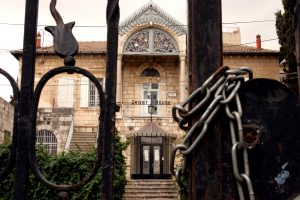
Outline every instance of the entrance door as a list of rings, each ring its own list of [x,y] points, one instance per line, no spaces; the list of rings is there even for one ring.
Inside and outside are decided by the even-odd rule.
[[[142,149],[141,154],[142,152],[141,159],[141,177],[144,178],[162,178],[163,172],[163,158],[162,145],[158,145],[152,144],[154,145],[141,145]]]

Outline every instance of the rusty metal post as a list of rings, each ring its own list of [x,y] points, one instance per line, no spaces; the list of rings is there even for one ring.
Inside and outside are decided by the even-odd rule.
[[[105,89],[107,94],[106,99],[107,97],[106,106],[107,110],[105,118],[105,132],[103,138],[103,165],[102,178],[103,182],[102,189],[102,196],[104,200],[109,200],[113,199],[113,134],[115,134],[115,123],[116,101],[116,86],[117,64],[118,36],[118,29],[120,13],[119,12],[119,0],[109,0],[107,5],[106,16],[108,29],[107,32],[107,52],[106,75],[106,82]]]
[[[222,35],[221,0],[188,0],[188,52],[189,74],[189,89],[190,93],[200,86],[216,69],[222,65]],[[220,136],[220,132],[210,129],[207,135],[194,151],[191,157],[191,163],[189,163],[189,199],[222,200],[222,148]]]
[[[294,0],[295,4],[294,14],[295,18],[295,32],[296,50],[296,56],[297,68],[298,82],[298,86],[299,96],[300,94],[300,0]]]
[[[23,200],[27,199],[27,189],[29,185],[28,180],[29,172],[28,149],[28,145],[29,135],[31,131],[31,123],[29,114],[31,107],[30,107],[32,99],[34,82],[35,64],[36,38],[37,27],[38,5],[39,0],[27,0],[26,3],[25,17],[24,34],[23,53],[21,79],[21,83],[19,104],[18,137],[17,143],[16,164],[16,176],[15,187],[14,200]]]

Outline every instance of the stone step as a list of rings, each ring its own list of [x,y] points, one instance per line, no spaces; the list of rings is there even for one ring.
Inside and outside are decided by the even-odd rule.
[[[96,140],[96,136],[95,133],[81,132],[74,132],[71,142],[69,150],[72,151],[79,151],[77,150],[83,151],[87,151],[94,147],[95,145]]]
[[[177,198],[171,197],[162,197],[164,198],[160,197],[158,198],[152,197],[144,197],[146,198],[141,197],[138,199],[135,197],[127,197],[123,199],[126,200],[180,200],[176,197]]]
[[[130,199],[139,200],[150,200],[157,199],[161,200],[164,199],[168,200],[166,199],[171,200],[178,200],[180,199],[176,196],[147,196],[142,195],[138,196],[125,196],[124,195],[123,200],[132,200]]]
[[[146,198],[176,198],[178,197],[177,193],[169,194],[159,193],[161,194],[148,194],[141,193],[137,194],[126,194],[124,195],[125,199],[130,198],[134,198],[134,197],[139,199]]]
[[[146,193],[142,192],[136,193],[131,193],[126,191],[124,197],[135,197],[133,196],[138,197],[157,197],[155,198],[164,197],[171,197],[175,198],[179,195],[175,192],[169,193],[162,192],[158,193],[159,192],[155,193],[154,192],[150,193],[152,192]]]
[[[155,189],[160,190],[173,190],[177,188],[174,186],[160,186],[162,187],[158,186],[154,187],[155,186],[148,186],[150,187],[142,186],[127,186],[126,189],[130,190],[139,189],[143,190],[147,190],[151,189],[152,190],[157,190]]]
[[[163,180],[159,179],[155,180],[151,179],[146,180],[145,179],[141,180],[136,180],[138,181],[131,180],[127,180],[127,184],[146,184],[150,185],[153,184],[151,185],[162,184],[167,184],[174,185],[174,181],[172,180]]]
[[[178,196],[176,186],[174,181],[172,180],[156,179],[145,179],[141,180],[128,180],[126,185],[125,190],[124,200],[156,200],[178,200]]]

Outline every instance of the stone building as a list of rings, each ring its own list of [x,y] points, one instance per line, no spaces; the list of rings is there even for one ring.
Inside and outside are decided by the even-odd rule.
[[[187,31],[183,25],[152,2],[137,10],[132,16],[120,23],[117,71],[117,102],[121,109],[116,115],[116,126],[125,140],[130,140],[130,145],[126,153],[128,167],[128,177],[135,179],[144,178],[170,178],[169,159],[172,146],[184,135],[170,115],[172,107],[185,99],[188,93],[187,58]],[[96,134],[98,130],[97,123],[99,112],[99,101],[95,87],[87,78],[77,74],[66,74],[55,75],[46,85],[40,98],[37,125],[38,135],[37,142],[47,144],[51,152],[57,152],[75,150],[84,150],[95,145]],[[255,77],[264,77],[278,80],[280,70],[278,60],[279,53],[277,51],[262,49],[260,45],[260,37],[257,38],[258,47],[252,47],[240,44],[240,33],[238,29],[231,33],[224,33],[224,64],[233,67],[249,66],[253,69]],[[92,42],[79,42],[79,51],[76,57],[76,66],[86,69],[95,75],[99,80],[101,84],[105,84],[106,41],[94,41]],[[54,52],[53,47],[41,47],[37,49],[36,59],[35,82],[36,84],[46,72],[56,67],[63,65],[63,61]],[[15,51],[11,53],[22,63],[21,51]]]
[[[0,97],[0,144],[2,144],[3,143],[5,138],[11,136],[13,132],[13,124],[14,110],[14,106]]]

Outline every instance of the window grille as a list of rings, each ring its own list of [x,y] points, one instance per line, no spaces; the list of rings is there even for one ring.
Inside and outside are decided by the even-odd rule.
[[[89,81],[89,105],[90,107],[99,106],[100,101],[99,98],[99,94],[96,87],[95,86],[93,82]],[[98,78],[98,80],[102,87],[103,87],[104,83],[104,79],[102,78]]]
[[[45,130],[41,130],[37,132],[36,137],[36,144],[39,145],[43,145],[49,153],[54,154],[58,153],[57,152],[57,141],[56,137],[51,131]]]
[[[176,40],[168,33],[160,29],[151,28],[147,29],[140,30],[132,34],[124,46],[124,54],[129,53],[127,54],[134,53],[155,53],[176,54],[176,56],[179,52],[178,46]]]

